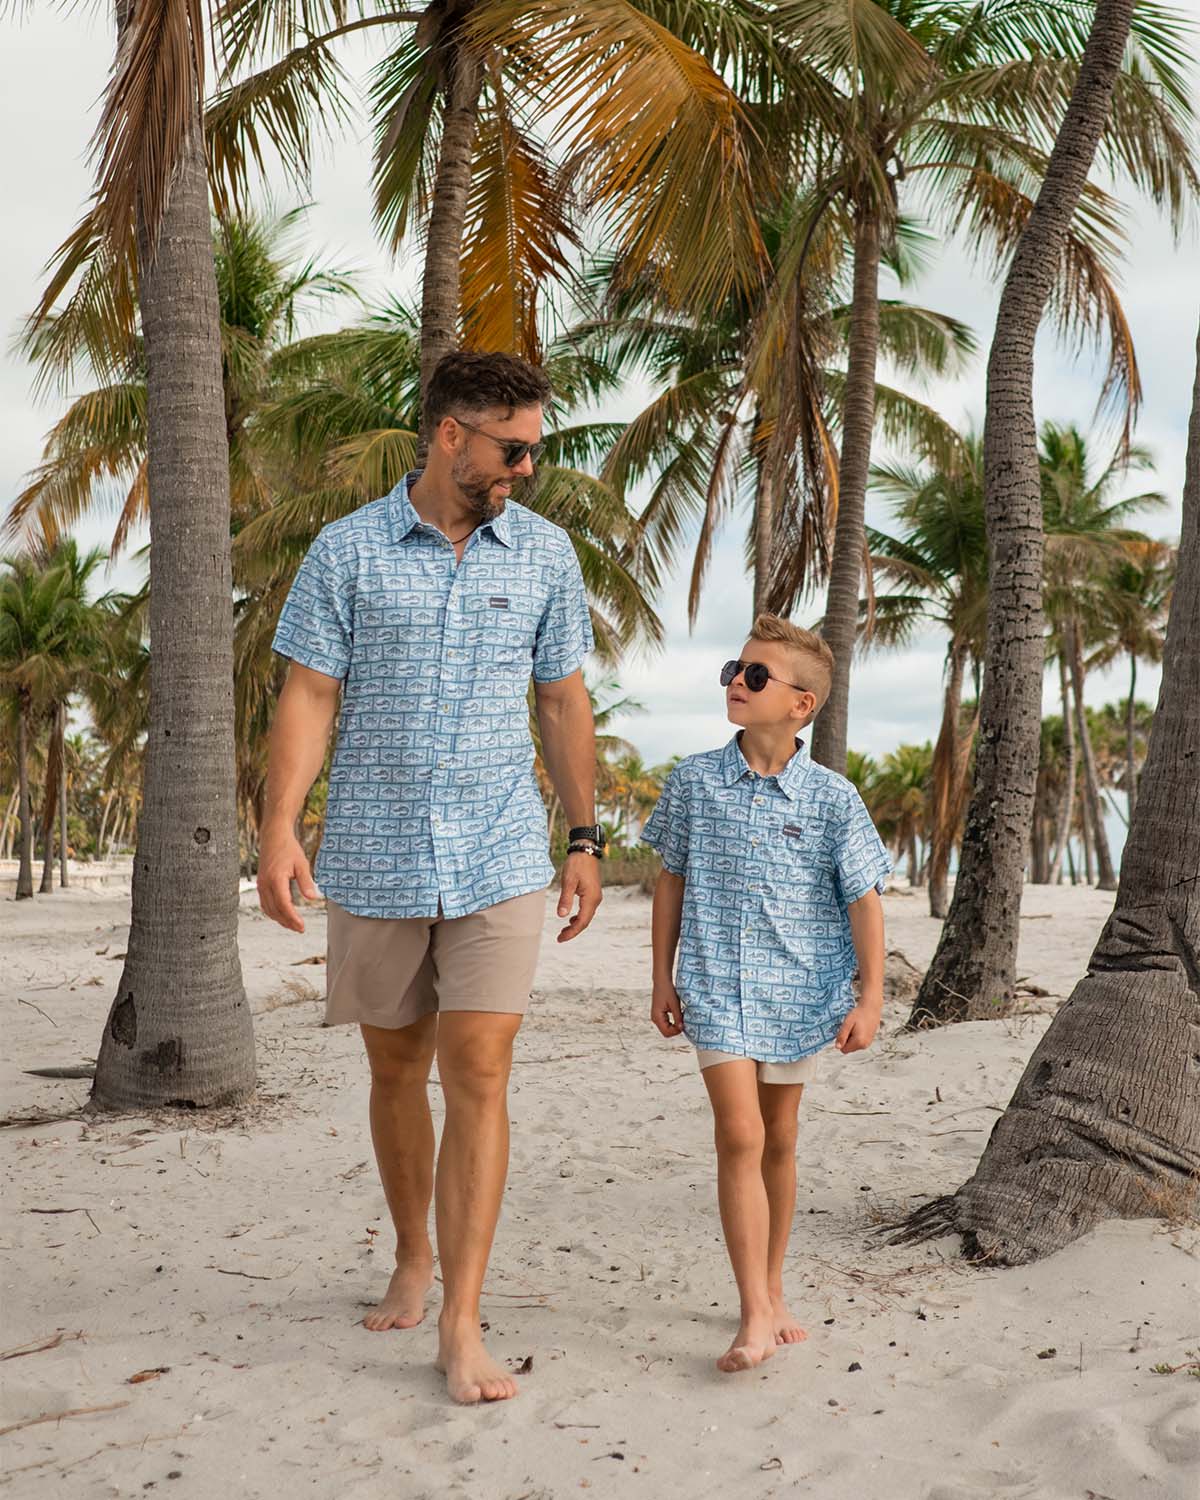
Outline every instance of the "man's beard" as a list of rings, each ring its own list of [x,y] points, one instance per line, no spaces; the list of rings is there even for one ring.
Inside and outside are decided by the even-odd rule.
[[[497,517],[504,508],[506,496],[494,501],[490,495],[494,484],[507,481],[496,478],[489,479],[463,459],[458,459],[452,468],[451,477],[472,515],[482,524]]]

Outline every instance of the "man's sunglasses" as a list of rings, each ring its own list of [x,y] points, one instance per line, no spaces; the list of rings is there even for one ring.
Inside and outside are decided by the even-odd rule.
[[[546,446],[544,442],[527,443],[500,438],[456,416],[454,420],[462,427],[487,438],[501,448],[505,465],[510,468],[517,467],[528,456],[535,465],[544,454]]]
[[[797,684],[773,677],[765,665],[759,662],[746,663],[739,660],[725,662],[720,673],[720,682],[723,687],[727,687],[742,673],[748,691],[757,693],[764,689],[768,681],[776,681],[802,692],[812,691]]]

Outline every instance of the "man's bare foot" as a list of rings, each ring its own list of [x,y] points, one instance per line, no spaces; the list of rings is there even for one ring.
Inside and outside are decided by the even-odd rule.
[[[777,1345],[797,1343],[807,1339],[807,1332],[791,1314],[785,1302],[781,1296],[772,1300],[775,1335]]]
[[[716,1362],[718,1369],[728,1374],[755,1368],[775,1353],[776,1337],[773,1317],[767,1316],[743,1319],[729,1348]]]
[[[415,1327],[425,1318],[425,1299],[433,1283],[432,1260],[420,1262],[408,1262],[395,1268],[383,1299],[363,1319],[364,1326],[371,1331],[382,1331]]]
[[[449,1394],[453,1400],[462,1404],[501,1401],[514,1398],[518,1394],[516,1379],[495,1362],[487,1353],[477,1324],[447,1324],[439,1321],[439,1350],[435,1366],[446,1376]]]

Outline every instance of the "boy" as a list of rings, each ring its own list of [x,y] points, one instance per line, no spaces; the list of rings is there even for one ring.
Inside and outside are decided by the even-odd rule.
[[[729,720],[741,729],[724,748],[687,757],[672,772],[641,838],[663,857],[653,905],[653,1022],[664,1037],[685,1033],[694,1044],[714,1114],[721,1222],[740,1297],[740,1326],[717,1366],[726,1373],[753,1368],[783,1345],[806,1338],[783,1299],[782,1270],[795,1205],[797,1112],[805,1083],[815,1074],[815,1054],[832,1042],[844,1055],[870,1046],[881,1020],[884,947],[880,893],[892,863],[855,789],[842,777],[812,762],[797,732],[810,724],[831,690],[832,654],[822,638],[772,615],[759,615],[741,657],[721,671]],[[855,1005],[850,984],[857,964],[861,996]]]

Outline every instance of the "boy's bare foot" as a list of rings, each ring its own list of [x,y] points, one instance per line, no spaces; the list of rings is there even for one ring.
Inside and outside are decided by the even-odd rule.
[[[740,1372],[756,1367],[774,1354],[776,1345],[776,1335],[773,1317],[766,1316],[743,1320],[729,1348],[716,1362],[718,1370],[728,1373]]]
[[[518,1394],[516,1380],[486,1353],[478,1325],[446,1324],[439,1321],[439,1350],[435,1366],[446,1376],[449,1394],[454,1401],[464,1404],[508,1400]]]
[[[776,1345],[797,1343],[807,1339],[807,1332],[792,1315],[782,1297],[772,1299]]]
[[[371,1331],[382,1331],[415,1327],[425,1318],[425,1299],[433,1284],[432,1259],[425,1261],[404,1263],[395,1269],[384,1297],[363,1319],[364,1326]]]

